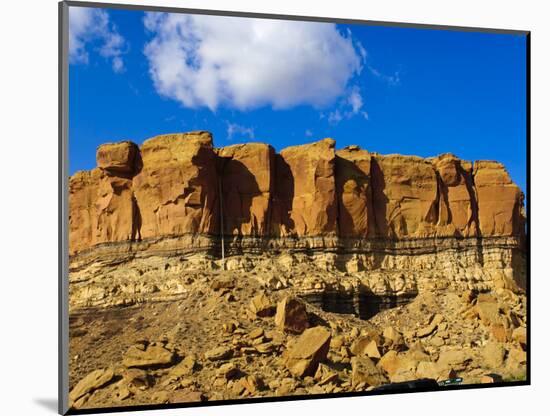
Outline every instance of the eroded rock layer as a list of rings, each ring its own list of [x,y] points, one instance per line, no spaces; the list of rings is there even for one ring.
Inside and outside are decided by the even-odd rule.
[[[72,277],[83,269],[90,275],[90,266],[106,263],[148,258],[178,256],[182,259],[198,254],[207,263],[221,259],[221,239],[226,260],[221,264],[202,265],[207,269],[235,267],[253,269],[263,262],[257,255],[278,256],[283,262],[298,255],[326,271],[336,270],[344,274],[368,272],[371,279],[377,270],[384,274],[381,281],[365,284],[366,292],[409,295],[426,286],[451,283],[462,288],[490,289],[510,279],[523,287],[525,279],[523,248],[524,233],[523,194],[511,180],[503,165],[488,161],[466,162],[450,154],[427,159],[411,156],[377,154],[352,146],[336,151],[332,138],[287,148],[278,153],[269,145],[260,143],[241,144],[215,149],[209,132],[197,132],[157,136],[145,141],[141,148],[129,141],[99,146],[97,154],[97,169],[77,173],[70,178],[69,237]],[[409,289],[394,289],[393,284]],[[86,305],[90,297],[82,295]]]
[[[503,165],[489,161],[465,162],[449,154],[430,159],[397,155],[384,156],[351,146],[335,152],[335,140],[325,139],[311,144],[289,147],[276,154],[271,146],[259,143],[243,144],[214,149],[211,134],[202,131],[183,134],[163,135],[145,141],[141,149],[131,142],[101,145],[97,154],[98,167],[88,172],[78,172],[70,178],[70,250],[73,254],[101,243],[107,243],[201,234],[217,237],[221,235],[275,239],[283,237],[311,237],[402,240],[439,237],[521,237],[523,233],[522,192],[511,180]]]

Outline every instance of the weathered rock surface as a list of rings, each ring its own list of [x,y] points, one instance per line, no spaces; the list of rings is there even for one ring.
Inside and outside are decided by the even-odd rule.
[[[275,152],[271,146],[261,143],[249,143],[225,147],[218,150],[219,168],[224,216],[224,228],[223,233],[227,235],[254,236],[269,236],[270,213],[270,204],[274,186],[275,162]]]
[[[339,208],[339,216],[338,229],[340,237],[366,237],[374,235],[376,223],[373,210],[372,185],[371,181],[372,155],[368,151],[359,149],[358,146],[349,146],[336,152],[336,186]]]
[[[523,206],[523,196],[520,190],[512,181],[505,168],[501,163],[490,161],[476,161],[474,164],[473,173],[476,189],[478,209],[479,211],[479,227],[481,235],[485,236],[490,235],[518,235],[522,233],[524,221],[520,211]]]
[[[286,366],[293,375],[298,377],[313,376],[317,369],[318,364],[326,358],[330,345],[331,333],[322,327],[314,327],[306,330],[298,339],[296,343],[288,353],[285,358]]]
[[[309,326],[308,315],[304,303],[294,298],[285,297],[278,303],[275,318],[275,324],[279,329],[295,333],[302,333]]]
[[[142,239],[166,236],[183,235],[191,233],[209,233],[217,231],[218,223],[218,194],[217,157],[213,148],[211,135],[206,132],[193,132],[193,133],[158,136],[145,141],[141,148],[142,169],[133,179],[133,187],[139,211],[139,221],[140,235]]]
[[[355,386],[363,385],[363,387],[382,385],[388,381],[382,372],[375,364],[372,359],[365,357],[354,357],[351,359],[352,373],[352,385]]]
[[[460,160],[451,154],[444,154],[432,160],[438,176],[438,196],[439,200],[438,221],[437,225],[438,229],[438,236],[454,236],[473,237],[478,235],[478,224],[477,220],[478,216],[474,185],[472,174],[472,167],[471,163]]]
[[[110,173],[131,174],[135,173],[139,166],[139,148],[135,143],[128,141],[125,141],[117,143],[104,144],[98,147],[96,156],[97,162],[97,167]]]
[[[422,158],[397,155],[381,156],[377,154],[373,161],[371,172],[373,187],[373,207],[376,220],[376,228],[377,236],[393,239],[412,237],[422,238],[434,235],[437,222],[437,175],[431,163]]]
[[[384,156],[351,146],[335,152],[335,140],[329,139],[283,149],[278,155],[268,144],[250,143],[214,149],[211,135],[205,131],[158,136],[145,141],[140,148],[128,141],[100,146],[97,153],[98,168],[73,175],[70,180],[70,252],[76,253],[102,243],[151,241],[161,238],[178,238],[178,247],[189,249],[215,245],[221,234],[261,239],[246,247],[267,243],[280,247],[279,239],[284,237],[323,238],[313,244],[324,248],[335,245],[338,239],[371,239],[405,240],[436,237],[523,237],[523,196],[502,165],[496,162],[478,161],[473,165],[448,154],[430,159],[397,155]],[[243,247],[244,241],[232,239],[227,247]],[[132,250],[148,250],[150,245],[134,244]],[[208,239],[184,239],[190,235],[202,235]]]
[[[281,151],[276,168],[276,183],[273,225],[275,236],[295,235],[300,236],[337,235],[337,206],[335,184],[335,141],[331,139],[322,139],[324,140],[310,144],[289,147]]]
[[[126,367],[131,368],[133,367],[140,368],[154,367],[171,365],[175,358],[174,353],[158,345],[150,345],[142,347],[134,346],[130,347],[124,356],[123,363]]]
[[[93,371],[81,380],[76,385],[71,391],[69,395],[69,400],[73,402],[79,399],[89,393],[97,389],[102,387],[108,383],[112,381],[115,376],[113,369],[109,368],[110,369],[102,369]]]

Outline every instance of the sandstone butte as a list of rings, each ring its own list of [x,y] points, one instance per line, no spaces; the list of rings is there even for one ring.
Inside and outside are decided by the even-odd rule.
[[[226,249],[296,247],[314,248],[363,247],[422,241],[456,241],[506,238],[518,247],[522,247],[524,234],[523,193],[513,182],[502,164],[492,161],[464,162],[450,153],[427,159],[413,156],[382,155],[351,146],[336,151],[334,139],[324,139],[313,143],[289,147],[278,153],[268,144],[251,143],[215,148],[210,133],[203,131],[163,135],[146,140],[141,147],[129,141],[101,145],[97,151],[97,167],[89,171],[76,172],[69,180],[69,249],[72,256],[96,247],[112,247],[118,243],[130,251],[150,249],[152,245],[166,249],[217,248],[222,234],[226,243]],[[159,246],[159,241],[166,241],[165,246]]]

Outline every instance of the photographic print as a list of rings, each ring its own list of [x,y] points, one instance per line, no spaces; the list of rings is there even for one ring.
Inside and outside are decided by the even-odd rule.
[[[66,85],[66,176],[67,268],[61,277],[68,288],[62,305],[67,311],[67,348],[62,354],[67,372],[67,411],[79,412],[256,401],[439,390],[528,383],[528,32],[401,25],[339,20],[144,8],[62,3]]]

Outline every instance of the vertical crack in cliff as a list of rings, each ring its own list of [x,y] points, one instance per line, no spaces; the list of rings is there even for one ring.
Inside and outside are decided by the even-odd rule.
[[[132,222],[132,226],[131,241],[133,242],[137,241],[141,241],[141,232],[142,220],[139,205],[136,198],[134,193],[132,192],[131,200],[132,202],[132,213],[133,217]]]
[[[475,181],[475,172],[474,168],[475,164],[472,162],[472,170],[470,175],[465,175],[467,179],[467,187],[470,197],[470,201],[472,209],[472,219],[474,222],[476,233],[476,242],[478,261],[481,266],[485,265],[484,264],[484,254],[483,249],[482,236],[479,221],[479,207],[477,199],[477,191]]]
[[[335,156],[333,167],[334,180],[335,192],[334,192],[336,208],[335,221],[336,221],[335,228],[336,235],[342,238],[340,227],[341,216],[342,212],[342,207],[341,207],[343,195],[343,186],[341,182],[341,175],[342,173],[340,167],[339,159],[342,159],[338,156]]]
[[[370,171],[371,195],[371,200],[374,228],[374,237],[382,237],[386,234],[387,228],[386,217],[387,199],[383,193],[384,185],[383,174],[377,160],[373,155],[371,160]],[[378,215],[376,207],[380,207],[383,215]],[[382,220],[384,223],[380,224]]]
[[[448,190],[445,185],[438,170],[434,168],[436,176],[437,182],[436,205],[437,209],[435,221],[435,225],[442,226],[453,223],[452,218],[452,213],[450,207],[448,196]],[[443,218],[443,209],[445,209],[445,214]]]

